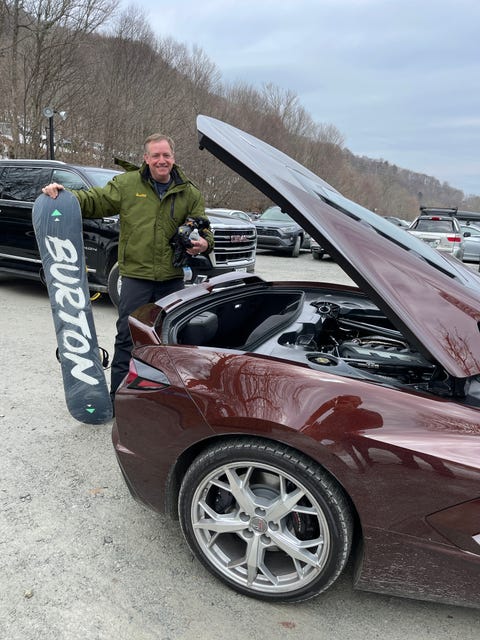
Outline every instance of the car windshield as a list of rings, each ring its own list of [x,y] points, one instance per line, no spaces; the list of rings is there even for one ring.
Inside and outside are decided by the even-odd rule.
[[[231,214],[232,217],[234,217],[248,221],[250,221],[250,217],[245,213],[241,211],[233,211]]]
[[[237,210],[219,210],[219,213],[225,215],[236,218],[241,219],[248,221],[250,221],[250,217],[244,212]]]
[[[287,222],[294,223],[294,220],[286,213],[282,211],[280,207],[274,206],[265,210],[261,217],[262,220],[271,220]]]
[[[470,232],[471,236],[479,236],[480,234],[480,228],[473,225],[462,225],[461,228],[462,232]]]
[[[450,233],[455,232],[454,224],[452,220],[438,219],[430,219],[419,219],[416,224],[414,228],[417,231],[431,232],[444,233]]]
[[[84,169],[86,174],[88,175],[92,183],[96,186],[104,187],[113,177],[121,172],[114,170],[99,168],[89,167]]]

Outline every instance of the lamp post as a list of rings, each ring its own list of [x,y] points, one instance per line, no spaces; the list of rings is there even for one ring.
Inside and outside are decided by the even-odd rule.
[[[53,160],[55,159],[54,142],[54,114],[58,114],[62,120],[66,120],[67,114],[65,111],[58,111],[50,107],[43,108],[43,115],[48,118],[49,122],[49,132],[48,155],[49,159]]]

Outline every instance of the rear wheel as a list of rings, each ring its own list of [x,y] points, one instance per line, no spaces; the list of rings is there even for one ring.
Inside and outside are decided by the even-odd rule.
[[[243,594],[267,600],[300,601],[316,595],[332,585],[346,565],[351,547],[353,521],[348,502],[342,490],[322,469],[307,458],[281,445],[262,442],[248,442],[236,440],[215,445],[200,455],[187,471],[180,490],[179,513],[183,533],[194,554],[212,573],[229,586]]]

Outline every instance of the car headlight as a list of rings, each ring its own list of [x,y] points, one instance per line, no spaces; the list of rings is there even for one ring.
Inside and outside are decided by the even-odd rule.
[[[280,228],[280,232],[285,235],[289,235],[296,232],[297,228],[294,226],[288,226],[286,227],[282,227]]]

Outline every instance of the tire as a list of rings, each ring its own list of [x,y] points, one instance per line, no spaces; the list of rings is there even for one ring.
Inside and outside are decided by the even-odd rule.
[[[302,236],[298,235],[295,240],[295,242],[290,256],[295,258],[299,256],[302,243]]]
[[[108,293],[112,303],[117,307],[119,303],[121,286],[121,277],[119,273],[118,263],[115,263],[111,269],[108,276],[107,287]]]
[[[314,260],[322,260],[324,255],[324,253],[322,252],[312,252],[312,256]]]
[[[347,498],[340,487],[317,465],[301,454],[279,444],[260,441],[234,440],[212,446],[195,460],[186,473],[179,493],[179,514],[182,531],[194,555],[213,574],[230,587],[245,595],[269,601],[301,601],[314,596],[329,588],[339,576],[347,563],[352,543],[353,519]]]

